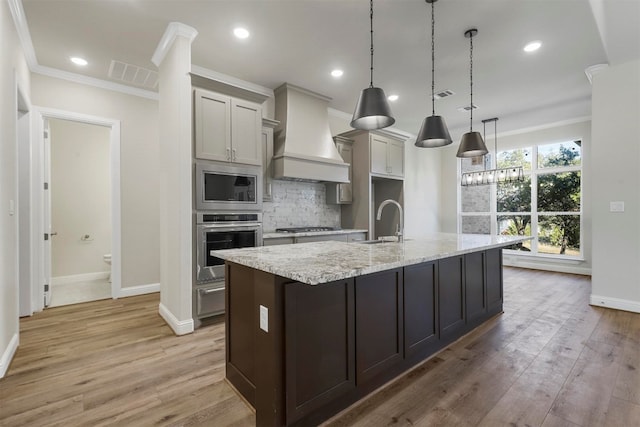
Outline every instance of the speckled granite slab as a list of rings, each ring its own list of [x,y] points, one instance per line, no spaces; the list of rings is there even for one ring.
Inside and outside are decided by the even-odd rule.
[[[222,259],[311,285],[319,284],[448,257],[487,249],[507,246],[532,239],[528,237],[438,233],[423,239],[407,240],[403,243],[391,242],[376,244],[349,243],[332,241],[214,251],[211,254]]]

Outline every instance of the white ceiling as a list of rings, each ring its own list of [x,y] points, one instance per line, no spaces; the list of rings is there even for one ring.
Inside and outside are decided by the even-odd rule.
[[[175,21],[194,27],[199,33],[192,45],[192,64],[272,89],[286,82],[332,97],[331,107],[351,114],[361,90],[369,85],[369,1],[362,0],[22,0],[38,64],[44,66],[107,80],[112,59],[155,70],[151,58],[168,24]],[[469,115],[456,109],[469,104],[469,40],[464,37],[464,31],[475,26],[480,31],[474,39],[474,102],[479,108],[474,111],[474,129],[481,130],[481,119],[499,117],[499,132],[573,119],[590,115],[591,86],[583,70],[590,66],[603,63],[613,65],[640,58],[640,0],[441,0],[436,3],[436,90],[451,89],[456,95],[436,101],[436,113],[445,117],[454,140],[469,128]],[[430,5],[423,0],[374,0],[374,84],[384,89],[387,94],[399,94],[399,100],[391,104],[398,129],[416,134],[424,117],[431,114]],[[239,24],[251,30],[251,37],[243,42],[235,39],[231,31]],[[523,53],[522,47],[531,40],[540,40],[544,46],[534,54]],[[69,56],[85,57],[90,65],[81,69],[69,62]],[[329,73],[334,68],[344,69],[344,76],[336,81]]]

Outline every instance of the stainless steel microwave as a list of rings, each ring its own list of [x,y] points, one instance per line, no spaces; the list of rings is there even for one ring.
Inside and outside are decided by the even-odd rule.
[[[260,167],[244,165],[233,165],[211,162],[200,162],[195,163],[195,206],[197,211],[232,211],[236,212],[249,211],[262,211],[262,171]]]

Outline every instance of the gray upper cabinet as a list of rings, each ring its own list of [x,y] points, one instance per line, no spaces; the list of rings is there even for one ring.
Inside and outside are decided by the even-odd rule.
[[[262,125],[262,108],[258,104],[202,89],[194,89],[195,158],[202,159],[247,164],[261,166],[263,161],[261,139]]]
[[[370,173],[383,176],[391,176],[400,178],[404,177],[404,143],[384,136],[374,134],[370,134]]]
[[[262,132],[261,136],[262,146],[263,186],[263,201],[272,201],[273,162],[274,146],[274,129],[279,123],[279,121],[263,118],[262,121]]]

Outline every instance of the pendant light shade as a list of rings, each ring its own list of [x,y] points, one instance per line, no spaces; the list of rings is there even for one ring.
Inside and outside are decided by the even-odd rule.
[[[358,100],[354,113],[353,118],[350,124],[353,128],[367,130],[379,129],[390,126],[396,121],[391,115],[391,111],[387,101],[387,98],[383,89],[376,87],[371,87],[363,89]]]
[[[481,156],[485,155],[488,151],[482,137],[480,133],[476,131],[471,131],[464,134],[461,139],[457,154],[457,157],[467,158]]]
[[[452,143],[452,140],[443,117],[433,115],[425,118],[416,139],[415,146],[423,148],[430,148],[446,146]]]
[[[452,141],[444,119],[440,116],[435,115],[435,28],[434,3],[438,0],[424,0],[431,5],[431,92],[432,114],[424,119],[416,140],[415,146],[423,148],[430,148],[446,146],[452,143]]]
[[[354,129],[371,130],[379,129],[390,126],[395,123],[395,117],[393,119],[386,95],[382,89],[373,86],[373,0],[370,0],[370,86],[362,90],[355,109],[352,120],[350,124]]]
[[[469,107],[470,115],[470,130],[462,136],[460,144],[457,153],[457,157],[464,158],[482,156],[488,153],[488,150],[480,133],[478,132],[474,132],[472,127],[473,123],[473,109],[475,108],[473,102],[473,43],[472,39],[478,32],[476,28],[467,30],[464,34],[470,41],[470,103]]]

